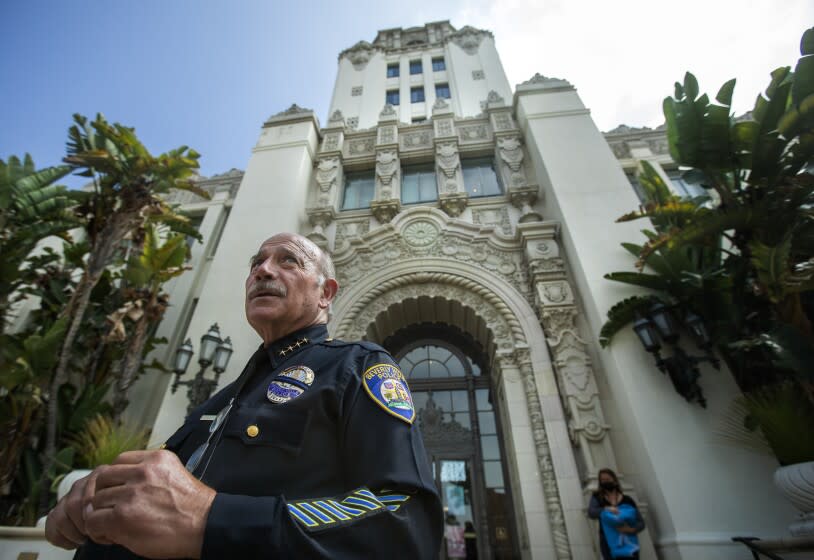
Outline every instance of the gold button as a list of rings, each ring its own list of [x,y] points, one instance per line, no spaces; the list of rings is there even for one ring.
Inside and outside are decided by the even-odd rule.
[[[256,437],[259,433],[259,428],[255,425],[251,425],[247,427],[246,432],[248,436],[252,438]]]
[[[162,443],[159,449],[161,449],[162,450],[167,448],[167,444],[166,443]]]

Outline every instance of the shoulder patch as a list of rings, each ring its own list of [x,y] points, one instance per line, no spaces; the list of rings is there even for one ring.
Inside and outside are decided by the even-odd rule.
[[[366,392],[380,407],[390,414],[412,425],[415,416],[415,411],[412,399],[405,378],[398,367],[389,363],[379,363],[367,369],[363,375],[363,384]]]

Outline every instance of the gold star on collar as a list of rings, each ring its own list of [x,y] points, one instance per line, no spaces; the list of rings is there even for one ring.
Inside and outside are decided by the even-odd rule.
[[[284,349],[280,350],[278,353],[281,357],[285,357],[289,353],[296,349],[308,344],[309,340],[307,338],[303,338],[298,340],[293,344],[290,345]]]

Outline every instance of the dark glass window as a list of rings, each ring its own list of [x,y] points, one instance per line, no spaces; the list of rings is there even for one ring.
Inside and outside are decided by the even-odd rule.
[[[445,71],[445,61],[443,57],[433,57],[432,60],[432,68],[434,72],[441,71]]]
[[[387,76],[388,78],[395,77],[399,77],[400,73],[400,68],[398,63],[387,64]]]
[[[473,159],[461,160],[465,188],[470,197],[476,197],[493,196],[502,194],[502,189],[498,179],[494,164],[493,158],[479,158]]]
[[[413,75],[420,74],[423,72],[422,67],[422,63],[420,59],[418,60],[414,60],[410,61],[409,66],[410,64],[410,74]]]
[[[375,181],[373,170],[364,172],[348,173],[345,177],[345,184],[342,208],[344,210],[364,208],[368,208],[374,195]]]
[[[436,174],[433,165],[429,165],[411,166],[403,168],[402,179],[401,199],[404,204],[432,201],[437,199],[437,193]]]
[[[411,90],[411,102],[414,103],[425,102],[424,87],[412,87]]]
[[[436,84],[435,87],[436,97],[441,98],[448,99],[452,98],[451,97],[450,89],[448,84]]]
[[[400,102],[400,95],[399,90],[388,90],[386,93],[386,103],[391,105],[398,106]]]

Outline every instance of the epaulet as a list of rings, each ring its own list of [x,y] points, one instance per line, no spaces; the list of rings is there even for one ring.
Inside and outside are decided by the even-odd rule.
[[[347,341],[331,338],[327,338],[319,344],[332,347],[338,347],[357,346],[373,352],[386,352],[386,350],[379,345],[375,343],[367,341]]]

